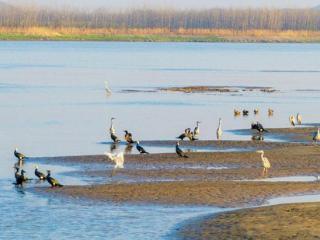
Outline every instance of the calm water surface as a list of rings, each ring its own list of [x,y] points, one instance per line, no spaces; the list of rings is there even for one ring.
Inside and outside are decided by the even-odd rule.
[[[110,117],[116,117],[116,127],[119,135],[123,134],[123,130],[128,129],[140,140],[172,139],[187,127],[194,127],[196,121],[201,120],[201,139],[214,139],[219,116],[223,119],[223,130],[247,128],[253,120],[259,120],[267,127],[288,127],[288,115],[300,112],[305,122],[312,123],[319,121],[318,107],[320,103],[320,44],[274,44],[136,43],[56,42],[0,42],[0,109],[1,113],[0,136],[0,185],[0,238],[9,239],[20,239],[24,236],[35,239],[41,235],[59,239],[75,237],[86,239],[90,237],[116,239],[164,239],[175,225],[191,217],[221,210],[216,208],[119,205],[72,201],[65,199],[36,195],[27,191],[19,191],[12,185],[13,177],[12,167],[14,160],[12,153],[16,145],[22,151],[31,156],[44,156],[96,154],[109,150],[110,146],[100,143],[109,140],[106,136]],[[251,92],[228,94],[190,94],[155,92],[145,92],[127,93],[123,90],[151,90],[158,87],[181,86],[185,85],[258,86],[273,87],[279,91],[272,93]],[[63,175],[67,167],[45,165],[39,167],[50,168],[66,184],[91,184],[87,180]],[[260,115],[234,119],[233,108],[246,108],[252,111],[256,106],[262,110]],[[231,131],[224,131],[223,139],[249,139],[250,136],[235,134]],[[104,90],[104,81],[108,81],[113,93],[111,97],[107,97]],[[268,118],[266,111],[270,107],[276,111],[274,117]],[[31,175],[33,166],[29,164],[25,167]],[[161,151],[156,148],[151,148],[151,152]]]

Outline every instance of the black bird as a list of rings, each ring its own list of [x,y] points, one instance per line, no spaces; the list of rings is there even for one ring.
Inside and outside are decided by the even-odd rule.
[[[17,147],[14,152],[15,157],[18,158],[19,161],[21,161],[25,159],[27,159],[27,157],[23,154],[18,152],[18,151]]]
[[[47,174],[46,179],[51,186],[52,188],[57,187],[62,187],[64,186],[57,181],[57,180],[52,177],[51,176],[51,171],[49,170],[47,170]]]
[[[40,179],[38,180],[46,180],[46,175],[43,173],[39,171],[38,166],[37,164],[35,167],[35,173],[34,171],[35,175],[36,176]]]
[[[185,129],[184,133],[183,133],[177,137],[178,139],[183,140],[184,140],[184,138],[188,137],[189,134],[191,130],[192,129],[188,128],[186,129]]]
[[[125,132],[125,141],[126,139],[127,143],[131,144],[136,142],[134,140],[133,142],[132,136],[131,132],[130,134],[127,130],[123,131]]]
[[[150,153],[146,151],[139,143],[139,141],[136,141],[136,148],[140,153],[141,154],[148,154]]]
[[[252,123],[251,125],[251,129],[257,130],[259,132],[269,132],[265,129],[264,129],[263,125],[259,122],[255,122],[257,123]]]
[[[243,115],[244,116],[248,116],[249,115],[249,111],[245,109],[242,111]]]
[[[19,186],[23,186],[23,183],[27,181],[29,179],[24,175],[25,171],[23,170],[21,170],[21,174],[20,174],[17,172],[16,171],[15,178],[16,176],[16,181],[15,185]]]
[[[184,154],[184,153],[180,147],[179,146],[179,142],[176,142],[176,152],[179,157],[189,158],[188,157],[188,156]]]
[[[113,133],[111,133],[111,139],[112,139],[114,143],[116,143],[120,142],[120,139]]]
[[[14,167],[15,171],[16,169],[15,174],[15,179],[19,178],[21,175],[19,172],[20,168],[16,165]]]

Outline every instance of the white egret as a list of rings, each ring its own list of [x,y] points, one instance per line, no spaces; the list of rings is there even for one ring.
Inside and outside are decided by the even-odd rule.
[[[318,127],[317,131],[313,134],[313,141],[317,142],[320,141],[320,130]]]
[[[108,81],[103,82],[105,83],[105,90],[107,95],[111,95],[112,93],[111,89],[109,87]]]
[[[300,113],[298,113],[296,117],[297,121],[297,124],[300,125],[302,124],[302,117]]]
[[[295,117],[292,115],[290,115],[289,120],[291,125],[294,126],[295,126]]]
[[[217,129],[216,132],[217,139],[220,140],[222,136],[223,132],[222,127],[222,120],[223,119],[219,118],[219,124]]]
[[[261,159],[263,168],[262,176],[263,174],[263,176],[267,174],[269,169],[271,168],[271,165],[268,159],[269,158],[264,157],[264,152],[263,150],[259,150],[255,152],[262,154],[261,155]]]
[[[115,163],[114,168],[115,169],[124,168],[124,154],[123,152],[117,153],[119,154],[114,154],[106,152],[105,151],[105,155],[109,158],[108,159],[114,162]]]

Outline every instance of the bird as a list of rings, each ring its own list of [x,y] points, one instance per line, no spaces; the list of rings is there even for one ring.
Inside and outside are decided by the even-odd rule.
[[[25,175],[24,176],[25,170],[22,169],[21,172],[21,174],[20,174],[16,172],[15,177],[16,177],[16,181],[15,185],[19,186],[23,186],[23,182],[24,183],[29,180],[28,179]]]
[[[21,161],[25,159],[27,159],[27,157],[23,154],[19,152],[18,153],[18,148],[15,148],[14,154],[16,158],[18,158],[19,161]]]
[[[186,129],[185,129],[184,133],[183,133],[177,137],[177,139],[184,140],[184,138],[186,138],[191,130],[192,129],[188,128]]]
[[[263,125],[259,122],[257,121],[256,123],[252,123],[251,125],[251,129],[257,130],[259,132],[269,132],[265,129],[264,129]]]
[[[262,174],[263,176],[268,173],[268,171],[271,167],[271,165],[268,159],[269,158],[264,157],[264,152],[263,150],[259,150],[256,152],[261,154],[261,158],[263,170]]]
[[[248,116],[249,115],[249,111],[244,109],[242,112],[243,114],[243,116]]]
[[[290,115],[289,118],[290,124],[293,126],[295,126],[295,119],[293,115]]]
[[[180,145],[178,141],[176,143],[176,152],[179,157],[189,158],[188,157],[188,156],[184,154],[184,153],[180,147],[178,146]]]
[[[43,173],[39,171],[38,165],[35,165],[35,173],[34,171],[35,176],[39,178],[39,180],[46,180],[46,175]]]
[[[219,118],[219,124],[217,129],[216,132],[217,139],[218,139],[219,141],[222,136],[223,131],[222,130],[222,120],[223,119]]]
[[[241,115],[241,112],[239,110],[235,109],[234,110],[234,116],[236,117]]]
[[[149,154],[149,152],[148,152],[141,146],[139,141],[136,141],[136,148],[140,153],[141,154]]]
[[[274,110],[270,108],[268,110],[268,115],[269,117],[273,116],[274,112]]]
[[[200,128],[199,124],[202,123],[200,121],[196,121],[196,127],[194,128],[193,135],[194,140],[198,140],[199,138],[200,130],[199,126]]]
[[[313,134],[313,141],[316,142],[320,141],[320,128],[316,129],[318,130]]]
[[[259,109],[255,108],[257,109],[254,109],[254,113],[255,115],[259,114]]]
[[[112,93],[111,89],[109,87],[108,81],[103,82],[105,83],[105,90],[107,95],[111,95]]]
[[[20,177],[21,174],[19,173],[20,169],[16,164],[15,164],[13,168],[15,169],[15,178],[16,180],[19,176]]]
[[[121,152],[117,154],[114,154],[106,152],[104,153],[108,158],[108,159],[114,162],[115,164],[114,169],[123,168],[124,168],[124,154],[125,153]]]
[[[194,138],[194,133],[190,130],[189,132],[188,130],[187,137],[188,137],[190,141],[194,141],[198,139]]]
[[[302,123],[302,116],[299,112],[296,117],[297,123],[299,125],[303,124]]]
[[[130,134],[127,130],[123,131],[125,132],[125,141],[126,139],[127,143],[131,144],[136,142],[134,140],[133,142],[132,136],[131,132]]]
[[[113,116],[111,119],[111,125],[109,130],[110,134],[115,134],[116,133],[113,122],[115,119]]]
[[[47,170],[47,174],[46,178],[47,182],[51,185],[52,188],[57,187],[62,187],[64,186],[57,181],[59,180],[54,179],[56,178],[51,177],[51,171],[49,170]]]

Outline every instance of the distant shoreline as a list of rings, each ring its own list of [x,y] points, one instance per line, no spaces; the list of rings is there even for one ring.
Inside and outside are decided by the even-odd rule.
[[[0,30],[0,40],[3,41],[111,41],[134,42],[221,42],[250,43],[320,43],[320,31],[290,31],[255,30],[239,31],[227,29],[179,29],[175,30],[163,29],[93,29],[71,28],[46,28],[42,27],[22,28],[6,28],[2,27]]]

